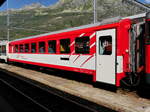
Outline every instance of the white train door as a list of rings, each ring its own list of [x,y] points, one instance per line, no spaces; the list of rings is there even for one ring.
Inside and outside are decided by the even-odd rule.
[[[109,29],[107,30],[97,31],[96,36],[96,42],[97,46],[96,53],[96,81],[115,85],[116,75],[116,29]]]

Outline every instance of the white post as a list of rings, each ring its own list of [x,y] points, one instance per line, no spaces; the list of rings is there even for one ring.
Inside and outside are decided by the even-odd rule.
[[[9,39],[10,35],[10,30],[9,32],[10,28],[9,30],[10,23],[9,12],[9,7],[8,0],[7,1],[7,38],[8,42],[10,38]]]
[[[93,0],[93,5],[94,9],[93,7],[94,11],[93,10],[94,14],[94,23],[98,22],[97,21],[97,8],[96,10],[97,6],[97,0]]]

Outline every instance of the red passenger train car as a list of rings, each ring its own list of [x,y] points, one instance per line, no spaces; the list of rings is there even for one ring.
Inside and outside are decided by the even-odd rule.
[[[150,24],[149,14],[140,15],[129,17],[122,19],[107,21],[90,25],[83,26],[69,29],[55,32],[39,35],[26,38],[10,41],[7,46],[8,48],[7,57],[8,61],[12,62],[16,62],[29,64],[58,69],[83,73],[88,74],[93,76],[93,82],[99,82],[117,86],[118,87],[121,85],[121,81],[132,86],[138,82],[140,74],[146,69],[148,82],[150,82],[150,74],[149,57],[143,58],[145,54],[149,56],[149,40],[150,32],[149,28]],[[145,46],[145,38],[147,39],[147,43]],[[145,30],[145,26],[147,26],[147,30]],[[145,37],[145,33],[148,35]],[[131,83],[131,79],[133,80]]]

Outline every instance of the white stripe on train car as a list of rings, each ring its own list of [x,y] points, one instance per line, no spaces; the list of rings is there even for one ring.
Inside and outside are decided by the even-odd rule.
[[[70,45],[70,47],[74,45],[75,43],[75,41],[73,41]]]
[[[44,54],[20,54],[12,53],[14,54],[9,54],[9,59],[14,59],[24,61],[36,62],[46,64],[50,64],[64,66],[79,68],[83,68],[91,70],[95,70],[95,58],[90,59],[89,61],[84,64],[84,66],[80,67],[80,65],[86,61],[91,55],[81,55],[75,63],[72,62],[79,56],[77,55],[72,55],[69,60],[70,61],[61,60],[62,57],[69,57],[69,55],[60,55],[50,54],[52,55]]]
[[[96,36],[96,35],[95,31],[90,37],[90,39],[95,36]]]
[[[96,43],[95,42],[89,47],[92,48]]]
[[[85,35],[85,33],[81,33],[83,34],[79,35],[79,37],[83,37],[81,36]]]

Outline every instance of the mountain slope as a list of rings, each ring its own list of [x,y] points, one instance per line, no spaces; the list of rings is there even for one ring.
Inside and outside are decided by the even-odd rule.
[[[32,4],[16,10],[12,9],[9,11],[10,15],[10,28],[11,26],[10,34],[11,40],[18,38],[26,37],[27,36],[39,34],[63,29],[82,25],[93,23],[93,12],[92,1],[94,0],[59,0],[57,3],[52,6],[46,7],[45,7],[38,3]],[[98,20],[100,21],[106,18],[109,18],[119,16],[127,16],[139,13],[145,12],[145,10],[131,4],[124,2],[124,0],[97,0],[97,4]],[[6,38],[6,12],[0,12],[0,37],[2,37]]]

